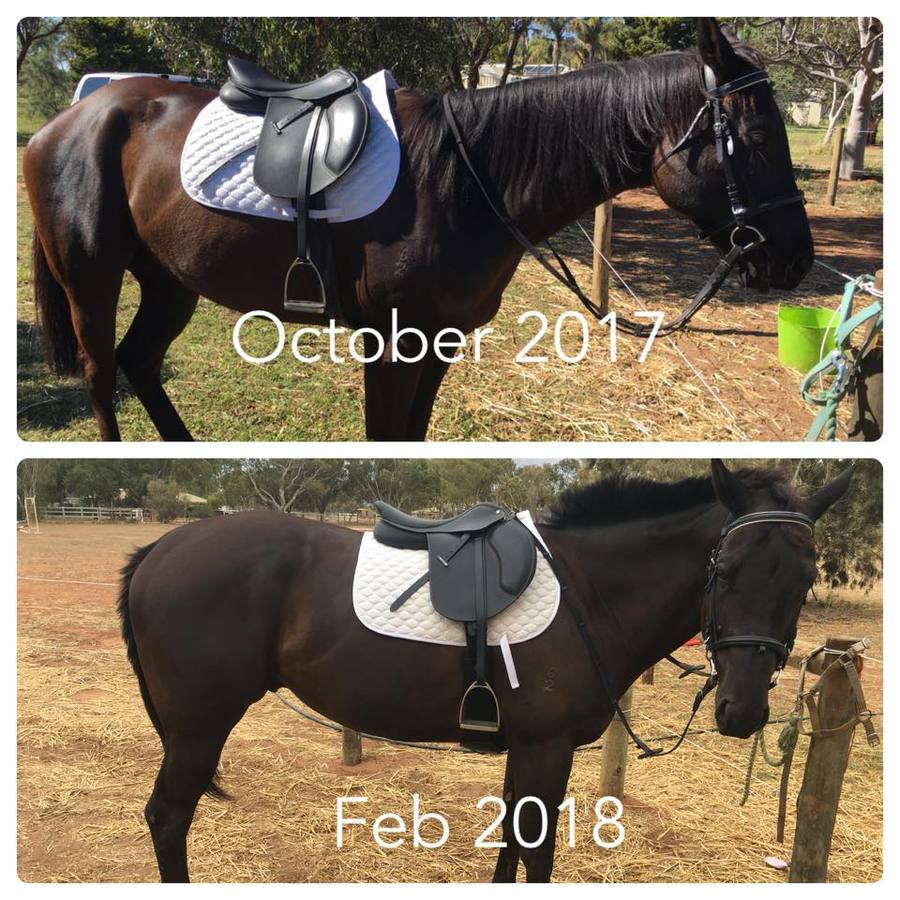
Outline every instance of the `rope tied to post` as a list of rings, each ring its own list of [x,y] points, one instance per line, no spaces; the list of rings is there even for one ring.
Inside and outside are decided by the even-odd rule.
[[[776,839],[783,844],[789,780],[794,754],[799,736],[822,739],[833,737],[863,724],[869,746],[878,746],[880,739],[874,727],[872,711],[868,707],[859,676],[862,656],[871,643],[864,638],[839,651],[824,644],[809,652],[800,662],[798,686],[793,710],[779,733],[778,744],[781,755],[777,760],[769,754],[765,741],[765,725],[756,734],[750,751],[742,798],[739,805],[744,806],[749,797],[752,775],[758,750],[762,751],[765,762],[774,768],[781,768]],[[854,705],[854,714],[840,725],[826,728],[822,726],[818,702],[824,685],[842,671],[847,677]],[[823,667],[816,682],[809,690],[805,688],[810,662],[824,655],[834,655],[834,659]],[[809,729],[802,727],[805,715],[810,719]]]

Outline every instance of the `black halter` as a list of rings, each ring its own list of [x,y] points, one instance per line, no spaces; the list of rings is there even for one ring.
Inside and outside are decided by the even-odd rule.
[[[694,138],[706,113],[713,126],[718,159],[724,170],[731,211],[731,217],[699,235],[700,239],[709,237],[731,227],[731,248],[719,262],[692,300],[675,319],[657,329],[657,335],[666,335],[683,329],[700,309],[714,296],[741,257],[764,243],[765,237],[758,228],[746,224],[746,219],[786,205],[805,201],[801,191],[770,201],[749,206],[743,201],[740,188],[735,178],[732,161],[734,146],[730,121],[722,108],[721,100],[729,95],[769,80],[768,74],[762,70],[752,72],[719,86],[711,69],[705,65],[704,72],[706,100],[682,138],[663,156],[654,168],[654,172]],[[543,253],[521,230],[481,180],[470,157],[451,103],[451,94],[443,95],[443,111],[460,157],[491,210],[518,243],[558,281],[570,290],[594,317],[601,319],[606,315],[598,305],[582,291],[568,265],[547,239],[546,243],[559,267],[554,266]],[[633,336],[643,337],[649,335],[652,326],[617,316],[615,325]]]
[[[746,251],[764,242],[765,237],[757,228],[746,224],[747,219],[787,205],[805,202],[803,193],[797,191],[769,201],[757,204],[747,203],[736,178],[733,164],[734,142],[732,123],[722,105],[722,100],[728,96],[769,81],[769,74],[764,70],[757,70],[738,77],[722,85],[717,84],[714,72],[708,65],[703,66],[706,99],[683,136],[654,166],[654,173],[675,155],[690,144],[699,132],[702,120],[712,126],[718,162],[724,172],[731,215],[714,226],[700,233],[701,240],[710,237],[732,227],[731,245],[742,245]],[[738,238],[743,231],[752,237],[746,244]]]
[[[750,634],[722,635],[717,613],[719,559],[727,537],[735,531],[755,524],[785,523],[802,525],[814,534],[814,521],[808,516],[799,512],[783,510],[750,513],[733,519],[722,528],[718,542],[710,557],[706,588],[706,613],[702,634],[711,671],[710,678],[716,678],[717,668],[717,652],[723,648],[738,646],[757,646],[761,654],[770,650],[775,652],[777,658],[775,676],[769,688],[776,686],[781,670],[785,667],[796,637],[796,623],[785,640],[766,635]]]

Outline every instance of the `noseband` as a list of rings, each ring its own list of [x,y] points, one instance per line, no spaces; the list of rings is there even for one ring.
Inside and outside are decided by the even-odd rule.
[[[717,679],[717,652],[725,647],[748,646],[757,647],[761,655],[772,649],[777,657],[775,673],[770,689],[776,685],[781,672],[786,665],[796,637],[796,623],[785,641],[768,635],[751,634],[722,635],[722,627],[718,621],[718,572],[721,553],[728,536],[739,529],[753,525],[783,523],[802,525],[814,534],[814,521],[803,513],[783,510],[750,513],[733,519],[722,528],[718,542],[710,557],[706,587],[706,615],[702,630],[703,639],[710,667],[711,689]]]
[[[654,166],[654,173],[674,156],[690,144],[700,132],[700,123],[705,119],[712,127],[717,159],[724,172],[731,215],[713,227],[700,233],[699,237],[705,240],[731,227],[731,242],[733,246],[741,246],[746,253],[766,240],[758,228],[746,224],[746,219],[792,204],[805,202],[803,193],[798,191],[763,203],[753,204],[746,201],[736,178],[733,161],[734,149],[733,125],[723,107],[722,100],[731,95],[769,81],[769,74],[764,70],[757,70],[738,77],[722,85],[717,85],[715,75],[709,66],[704,65],[704,78],[706,99],[683,136]],[[750,242],[744,243],[739,241],[739,236],[745,232],[751,235]]]

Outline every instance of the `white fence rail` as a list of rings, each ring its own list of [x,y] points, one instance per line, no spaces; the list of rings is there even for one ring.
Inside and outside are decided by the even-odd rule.
[[[93,506],[54,506],[41,509],[40,518],[45,521],[129,521],[140,522],[151,521],[150,511],[142,508],[116,508]]]

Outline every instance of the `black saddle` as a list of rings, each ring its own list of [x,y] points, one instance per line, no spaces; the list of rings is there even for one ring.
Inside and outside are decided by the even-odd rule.
[[[272,196],[291,200],[297,212],[297,256],[286,273],[284,285],[284,305],[288,310],[319,315],[326,314],[328,294],[320,268],[313,259],[309,238],[309,210],[321,204],[321,194],[348,171],[364,146],[369,127],[369,111],[355,75],[340,67],[309,83],[282,82],[252,63],[232,57],[228,63],[230,77],[220,90],[220,99],[234,111],[247,114],[265,114],[264,122],[254,158],[253,177],[259,187]],[[292,274],[298,269],[311,271],[315,278],[315,298],[298,299],[291,289]]]
[[[495,504],[481,503],[459,515],[445,520],[431,520],[412,517],[378,500],[374,505],[380,517],[374,529],[374,538],[380,542],[401,549],[428,549],[428,570],[408,587],[391,605],[392,612],[398,609],[429,581],[432,606],[443,616],[464,623],[467,641],[466,688],[460,705],[459,724],[463,730],[497,733],[501,724],[496,696],[489,682],[487,636],[487,621],[512,604],[526,589],[534,577],[536,566],[535,539],[530,530],[510,511]]]

